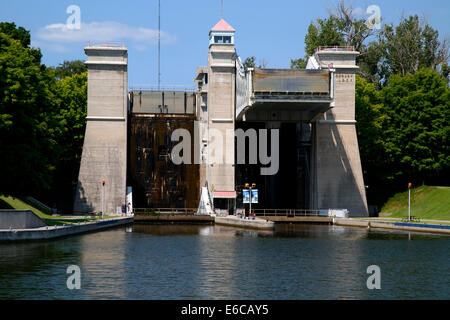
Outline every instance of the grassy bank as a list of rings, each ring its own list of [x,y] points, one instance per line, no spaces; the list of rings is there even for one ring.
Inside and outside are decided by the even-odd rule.
[[[444,220],[450,220],[450,187],[422,186],[411,190],[411,215],[421,219]],[[406,218],[408,215],[408,191],[397,194],[388,200],[381,210],[380,217]]]
[[[0,195],[0,208],[3,209],[27,210],[30,210],[40,217],[42,219],[51,219],[52,217],[51,215],[47,214],[46,213],[18,198],[7,196]]]
[[[61,225],[80,222],[85,222],[89,221],[100,220],[102,217],[88,217],[80,219],[74,219],[69,216],[53,216],[48,214],[44,212],[38,208],[18,198],[0,195],[0,209],[30,210],[42,219],[50,226],[57,225]],[[108,216],[104,216],[105,219],[112,218]]]

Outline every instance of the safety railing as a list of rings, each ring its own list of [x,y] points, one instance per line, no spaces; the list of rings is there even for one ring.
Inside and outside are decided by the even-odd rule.
[[[318,51],[355,51],[355,47],[353,46],[320,46],[316,49],[316,53]]]
[[[171,216],[178,215],[192,215],[196,214],[197,210],[198,209],[190,208],[134,208],[133,211],[134,215],[141,216],[147,216],[154,215],[152,216],[165,215]]]
[[[254,212],[256,216],[266,216],[289,217],[299,217],[318,216],[316,217],[323,216],[329,216],[329,210],[321,209],[323,210],[317,209],[255,209],[251,211]]]
[[[142,84],[138,84],[136,85],[130,85],[129,88],[130,91],[154,91],[158,92],[165,91],[173,92],[171,91],[180,92],[196,92],[196,88],[194,86],[190,85],[178,85],[174,84],[166,85],[162,85]]]
[[[89,41],[88,43],[88,47],[104,47],[121,48],[125,48],[125,42],[115,41],[96,42]]]

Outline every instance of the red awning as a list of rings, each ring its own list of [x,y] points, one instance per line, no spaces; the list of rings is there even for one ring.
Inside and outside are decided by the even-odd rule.
[[[228,199],[232,198],[233,199],[237,197],[236,192],[234,191],[214,191],[213,193],[213,197],[216,198],[221,198]]]

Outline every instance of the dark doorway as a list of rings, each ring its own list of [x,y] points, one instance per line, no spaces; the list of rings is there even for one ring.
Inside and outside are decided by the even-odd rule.
[[[299,123],[281,123],[279,130],[279,169],[278,173],[272,176],[262,176],[260,172],[261,164],[253,165],[248,164],[248,156],[244,165],[236,164],[236,190],[238,194],[237,203],[237,208],[245,208],[249,205],[243,205],[242,193],[245,183],[256,183],[256,187],[259,191],[259,203],[254,205],[254,209],[310,209],[310,161],[311,139],[311,126],[309,123],[301,122]],[[265,123],[249,122],[236,122],[236,129],[240,128],[244,130],[251,128],[258,130],[266,128]],[[248,155],[248,141],[245,149]],[[272,150],[270,144],[268,150]]]

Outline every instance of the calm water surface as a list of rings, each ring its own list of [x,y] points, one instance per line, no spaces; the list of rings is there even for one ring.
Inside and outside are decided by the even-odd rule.
[[[135,225],[130,227],[79,236],[51,242],[16,244],[0,244],[0,299],[450,299],[450,272],[449,237],[330,226],[285,225],[277,227],[274,232],[249,231],[219,226]],[[69,290],[66,285],[67,277],[66,270],[69,265],[78,265],[81,270],[81,290]],[[370,275],[365,272],[370,265],[378,265],[381,269],[381,290],[367,290],[366,282]]]

